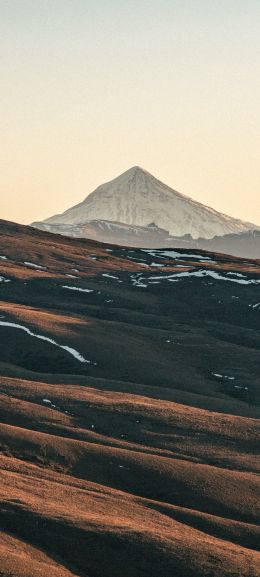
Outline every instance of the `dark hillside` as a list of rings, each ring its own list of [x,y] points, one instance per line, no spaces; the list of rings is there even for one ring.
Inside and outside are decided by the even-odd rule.
[[[0,319],[1,503],[1,574],[5,577],[79,576],[90,577],[199,577],[257,577],[260,571],[259,540],[259,465],[258,454],[260,402],[259,385],[260,261],[195,250],[175,249],[148,250],[102,244],[82,239],[73,239],[2,221],[0,226]]]

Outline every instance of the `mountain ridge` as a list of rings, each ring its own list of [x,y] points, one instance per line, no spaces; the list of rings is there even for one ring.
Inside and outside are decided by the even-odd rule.
[[[114,222],[103,220],[94,220],[76,225],[56,224],[51,226],[47,223],[39,223],[36,229],[63,235],[74,238],[81,238],[90,239],[105,243],[144,248],[180,248],[180,247],[205,250],[224,253],[239,257],[252,258],[258,259],[260,255],[260,230],[251,230],[234,234],[228,234],[221,236],[216,236],[211,239],[199,238],[194,240],[189,233],[180,237],[172,236],[165,230],[158,227],[154,223],[150,223],[147,227],[133,226],[118,222]]]

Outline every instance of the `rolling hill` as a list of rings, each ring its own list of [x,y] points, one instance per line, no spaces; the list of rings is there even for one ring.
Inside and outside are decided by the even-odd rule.
[[[1,575],[21,577],[63,576],[106,577],[184,577],[258,577],[260,568],[259,541],[259,462],[257,455],[260,410],[259,367],[260,261],[200,250],[123,247],[91,240],[70,238],[0,220],[0,276],[1,508]]]

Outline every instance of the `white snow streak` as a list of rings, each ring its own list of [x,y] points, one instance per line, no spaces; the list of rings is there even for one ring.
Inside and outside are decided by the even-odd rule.
[[[79,277],[74,275],[68,274],[65,275],[70,278],[78,279]]]
[[[107,273],[103,273],[102,276],[104,277],[111,278],[117,280],[119,280],[118,277],[112,275]]]
[[[95,291],[92,289],[85,289],[78,287],[63,285],[62,288],[72,290],[81,292],[85,292],[90,293]]]
[[[27,266],[34,268],[43,270],[47,270],[47,267],[42,266],[38,264],[33,263],[25,261],[24,260],[24,264]]]
[[[83,357],[79,352],[74,349],[70,347],[58,344],[55,340],[51,339],[48,337],[34,333],[31,330],[24,326],[15,323],[0,321],[0,326],[4,326],[14,328],[21,330],[22,330],[31,336],[50,343],[66,351],[79,361],[83,363],[88,363],[92,362],[88,360]]]

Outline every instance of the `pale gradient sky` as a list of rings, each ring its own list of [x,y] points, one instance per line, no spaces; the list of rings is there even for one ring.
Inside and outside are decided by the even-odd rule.
[[[134,165],[140,165],[174,188],[222,212],[260,224],[260,0],[0,0],[1,137],[0,218],[26,223],[48,217],[79,202],[98,185],[109,180]]]

